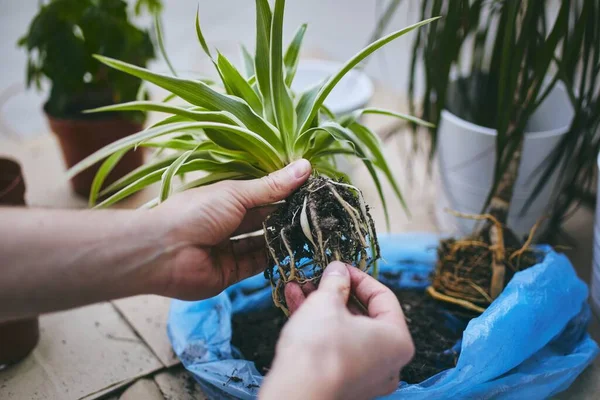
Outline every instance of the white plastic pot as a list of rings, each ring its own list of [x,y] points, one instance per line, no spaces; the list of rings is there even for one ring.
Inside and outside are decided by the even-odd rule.
[[[458,218],[446,212],[447,209],[473,214],[480,214],[492,185],[496,155],[495,150],[496,130],[474,124],[460,118],[446,110],[442,110],[438,135],[437,158],[436,172],[434,177],[437,190],[437,197],[435,211],[441,232],[457,235],[471,234],[476,221]],[[528,122],[519,174],[514,190],[508,222],[509,226],[520,236],[528,234],[533,225],[545,215],[553,200],[554,189],[558,182],[558,168],[525,214],[521,213],[539,178],[538,169],[569,129],[574,113],[564,86],[557,84],[546,99],[538,108]]]

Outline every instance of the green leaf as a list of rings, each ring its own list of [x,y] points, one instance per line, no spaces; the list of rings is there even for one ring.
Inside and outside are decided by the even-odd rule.
[[[262,104],[259,97],[246,80],[224,55],[218,52],[217,59],[217,65],[222,75],[222,77],[225,83],[230,89],[235,96],[239,97],[248,103],[257,114],[262,115]]]
[[[209,48],[203,34],[201,30],[199,16],[199,5],[198,5],[195,22],[196,34],[199,42],[202,48],[207,56],[212,59],[213,58],[212,56]]]
[[[160,193],[159,200],[161,202],[165,201],[169,196],[171,192],[171,183],[173,178],[178,172],[180,168],[188,159],[192,155],[195,149],[193,150],[187,151],[182,154],[166,169],[162,175],[162,180]]]
[[[197,159],[185,162],[176,171],[175,175],[180,175],[191,172],[203,171],[208,172],[216,172],[224,174],[227,176],[236,176],[241,175],[251,178],[257,178],[266,175],[266,173],[253,167],[252,165],[244,161],[238,161],[222,162],[211,160],[209,154],[207,159]],[[96,208],[102,208],[110,206],[142,190],[151,185],[160,181],[169,167],[157,169],[147,174],[142,176],[137,180],[132,182],[112,195],[96,206]],[[194,187],[195,180],[184,186],[189,188]],[[182,191],[181,187],[174,190],[175,192]],[[160,201],[160,197],[156,199]]]
[[[84,111],[84,113],[92,113],[118,111],[151,111],[175,114],[176,115],[195,121],[207,121],[231,124],[237,124],[237,121],[229,117],[226,113],[217,111],[195,111],[192,109],[175,106],[173,106],[163,103],[148,101],[136,101],[134,102],[122,103]],[[169,123],[175,122],[172,118]]]
[[[320,91],[325,83],[324,81],[301,93],[298,99],[296,107],[297,120],[302,121],[306,119],[309,115]],[[301,133],[305,131],[312,125],[312,121],[309,121],[308,127],[300,130],[297,132]]]
[[[256,0],[256,35],[255,64],[256,77],[260,91],[262,95],[264,107],[264,115],[268,121],[273,121],[273,114],[271,98],[270,79],[270,62],[271,32],[272,12],[268,0]]]
[[[431,123],[410,115],[396,112],[384,109],[376,108],[365,108],[365,109],[356,111],[341,124],[344,126],[349,126],[360,118],[360,116],[367,114],[372,114],[388,116],[393,117],[413,123],[422,126],[430,128],[435,128],[435,125]]]
[[[315,162],[313,167],[316,172],[320,174],[324,175],[336,180],[341,179],[347,183],[351,183],[350,177],[346,174],[340,171],[328,163],[324,161]]]
[[[307,28],[307,24],[303,24],[298,30],[295,35],[286,52],[284,58],[284,63],[286,70],[285,84],[290,87],[292,83],[295,76],[299,60],[300,51],[303,39]]]
[[[315,136],[318,131],[328,132],[318,127],[314,127],[304,132],[298,136],[293,144],[294,154],[296,155],[301,154],[305,154],[311,141]]]
[[[96,202],[100,191],[104,183],[106,178],[122,158],[128,150],[125,149],[114,153],[103,162],[96,174],[93,181],[90,189],[89,204],[90,207],[94,206]]]
[[[104,189],[100,194],[102,196],[113,193],[137,181],[146,175],[150,174],[158,170],[164,171],[167,167],[177,160],[180,154],[175,154],[153,162],[147,163],[137,168],[119,179]],[[212,150],[217,146],[210,142],[205,142],[193,147],[198,149],[189,157],[188,162],[198,159],[209,160],[217,160]]]
[[[283,20],[284,16],[285,0],[276,0],[271,29],[270,69],[271,87],[271,99],[275,118],[278,127],[281,133],[281,137],[285,138],[284,147],[287,153],[286,142],[289,146],[295,132],[295,115],[292,99],[285,84],[285,80],[283,68]]]
[[[440,18],[441,17],[435,17],[417,23],[386,36],[374,42],[365,48],[347,62],[335,75],[331,77],[323,87],[312,105],[308,114],[302,121],[300,118],[301,125],[300,132],[309,128],[312,120],[326,99],[333,89],[345,75],[364,59],[380,48],[392,41],[417,28]]]
[[[355,136],[354,132],[336,123],[329,122],[321,126],[321,127],[329,132],[340,140],[343,140],[351,143],[357,154],[361,158],[376,186],[384,211],[387,225],[389,230],[390,225],[388,209],[387,208],[387,204],[379,178],[372,162],[369,158],[364,148],[364,143]],[[401,196],[399,198],[403,206],[407,209]]]
[[[236,97],[221,94],[211,88],[202,82],[195,81],[178,78],[155,73],[143,68],[106,57],[96,55],[95,57],[103,63],[116,69],[137,77],[148,81],[170,91],[189,103],[205,108],[212,111],[225,111],[229,112],[239,119],[246,127],[260,135],[274,147],[281,149],[281,142],[275,128],[267,123],[255,113],[248,104]]]
[[[180,187],[175,189],[175,192],[182,192],[186,190],[209,185],[215,183],[228,180],[243,180],[251,178],[244,174],[235,172],[220,172],[218,173],[213,173],[201,178],[197,179],[186,184]],[[144,204],[141,208],[150,208],[154,207],[159,204],[159,200],[160,199],[156,198]]]
[[[84,159],[69,170],[67,176],[71,178],[104,158],[109,156],[116,151],[133,148],[137,144],[169,133],[178,132],[195,131],[199,129],[210,129],[211,133],[209,137],[214,142],[228,149],[241,150],[246,152],[268,171],[273,171],[283,167],[283,163],[279,158],[276,150],[264,139],[250,130],[231,125],[209,122],[183,122],[149,129],[129,136],[114,142]]]
[[[177,76],[177,73],[171,62],[165,49],[163,36],[162,29],[162,25],[160,21],[160,17],[158,13],[154,15],[154,23],[156,31],[157,40],[160,52],[168,67],[171,72],[174,76]]]
[[[244,65],[246,76],[249,79],[254,76],[255,76],[255,70],[254,59],[245,46],[242,45],[241,48],[242,56],[244,63]]]
[[[321,132],[316,132],[309,139],[309,143],[307,149],[302,153],[300,153],[302,157],[311,160],[315,154],[329,148],[338,148],[342,147],[341,144],[346,142],[338,142],[338,137],[334,136],[329,132],[325,130],[318,130]],[[352,150],[355,155],[356,155],[356,151]]]
[[[383,153],[381,143],[379,137],[366,127],[356,122],[349,126],[349,128],[356,136],[360,141],[366,145],[370,152],[375,165],[383,172],[406,212],[408,212],[408,208],[396,180],[393,175],[388,165],[385,157]]]

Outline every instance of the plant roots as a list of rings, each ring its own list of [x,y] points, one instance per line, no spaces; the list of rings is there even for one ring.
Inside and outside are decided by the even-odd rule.
[[[491,214],[473,215],[451,212],[457,217],[480,220],[486,224],[483,228],[473,235],[459,240],[455,239],[448,239],[441,242],[438,251],[438,259],[432,285],[426,290],[433,298],[460,306],[471,311],[482,313],[502,291],[515,273],[535,265],[539,259],[539,251],[531,247],[531,242],[539,223],[534,226],[530,232],[528,239],[523,244],[511,230],[503,225]]]
[[[329,263],[336,260],[352,264],[365,271],[381,256],[373,221],[361,192],[356,187],[324,177],[311,177],[301,188],[290,196],[285,203],[267,218],[264,223],[264,234],[270,260],[275,267],[265,270],[265,277],[271,282],[274,303],[287,314],[288,310],[283,292],[286,283],[293,281],[303,284],[310,281],[318,283],[323,271]],[[371,255],[366,251],[371,247]]]

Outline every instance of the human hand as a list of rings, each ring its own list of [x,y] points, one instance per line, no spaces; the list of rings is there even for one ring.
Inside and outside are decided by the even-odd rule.
[[[328,399],[367,399],[390,393],[398,387],[400,369],[410,361],[414,353],[414,346],[401,309],[396,297],[389,289],[362,271],[335,261],[326,268],[317,291],[312,287],[302,287],[295,283],[289,283],[285,288],[286,299],[292,315],[282,332],[277,346],[275,359],[271,371],[265,380],[261,394],[264,399],[284,398],[289,399],[309,398]],[[368,315],[364,315],[356,304],[347,305],[351,293],[366,309]]]
[[[276,207],[273,203],[283,200],[306,181],[311,171],[310,163],[305,160],[299,160],[278,171],[260,179],[245,181],[227,181],[177,194],[152,211],[153,225],[162,231],[166,230],[163,246],[167,254],[165,262],[156,263],[149,279],[157,294],[188,300],[196,300],[214,296],[233,283],[263,271],[267,265],[267,260],[264,239],[262,235],[233,240],[229,238],[261,230],[263,221]]]

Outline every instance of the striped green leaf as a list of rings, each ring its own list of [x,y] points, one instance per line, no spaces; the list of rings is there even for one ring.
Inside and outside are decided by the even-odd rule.
[[[285,82],[288,87],[291,87],[291,85],[295,76],[299,60],[300,51],[305,33],[307,28],[307,24],[303,24],[298,30],[295,35],[287,50],[284,57],[284,63],[286,71],[285,78]]]
[[[96,202],[100,191],[107,177],[114,168],[122,158],[128,150],[122,150],[114,153],[103,162],[95,176],[90,189],[89,202],[89,206],[92,207]]]
[[[192,155],[195,150],[186,151],[182,154],[166,169],[162,175],[161,179],[162,179],[159,199],[161,203],[168,198],[171,193],[171,183],[173,178],[178,172],[181,167],[188,159]]]
[[[271,125],[266,122],[255,113],[248,104],[239,98],[222,94],[214,90],[202,82],[178,78],[155,73],[143,68],[102,56],[94,56],[99,60],[105,64],[114,68],[150,82],[170,91],[190,103],[207,109],[211,111],[225,111],[229,112],[239,119],[245,126],[260,135],[273,146],[280,147],[280,142],[277,130]]]
[[[270,69],[271,98],[275,119],[278,127],[281,133],[281,137],[285,138],[284,149],[286,152],[285,144],[291,144],[295,131],[296,117],[292,100],[285,82],[283,63],[283,45],[282,41],[283,33],[283,20],[284,16],[285,0],[276,0],[271,29]]]
[[[342,126],[348,126],[357,121],[363,115],[373,114],[378,115],[388,116],[400,119],[417,125],[426,127],[431,128],[435,128],[435,125],[431,123],[410,115],[396,112],[389,110],[378,108],[364,108],[366,109],[358,110],[349,116],[342,120]]]
[[[219,52],[218,53],[216,62],[224,81],[234,95],[244,100],[257,114],[262,115],[262,103],[257,93],[253,90],[251,86],[235,67],[231,63],[228,59]]]
[[[208,121],[229,124],[237,124],[236,120],[230,117],[225,113],[221,111],[194,111],[193,109],[170,105],[163,103],[148,101],[135,101],[107,106],[85,111],[85,113],[110,112],[113,111],[153,111],[174,114],[188,119],[194,121]],[[169,123],[174,122],[171,119]]]
[[[228,149],[245,151],[249,156],[259,162],[261,166],[269,170],[275,170],[281,168],[283,164],[278,155],[277,150],[270,145],[265,139],[250,130],[231,125],[209,122],[183,122],[157,127],[134,134],[112,143],[91,155],[74,166],[68,171],[68,177],[71,178],[87,168],[109,156],[116,151],[133,148],[139,143],[174,132],[196,131],[200,129],[211,129],[211,140],[216,143]]]
[[[420,22],[388,35],[372,43],[353,57],[334,75],[326,83],[318,94],[307,115],[304,120],[299,120],[301,124],[300,132],[309,128],[312,120],[326,99],[333,89],[345,75],[363,60],[377,50],[385,45],[398,38],[415,29],[438,19],[440,17],[435,17]]]
[[[256,36],[255,63],[256,79],[262,96],[264,107],[264,115],[268,121],[272,122],[274,117],[272,107],[270,81],[270,60],[271,34],[272,12],[268,0],[256,0]]]
[[[211,54],[210,50],[205,39],[200,26],[199,11],[199,4],[197,10],[195,23],[196,33],[198,40],[203,50],[208,57],[212,59],[213,58]]]

